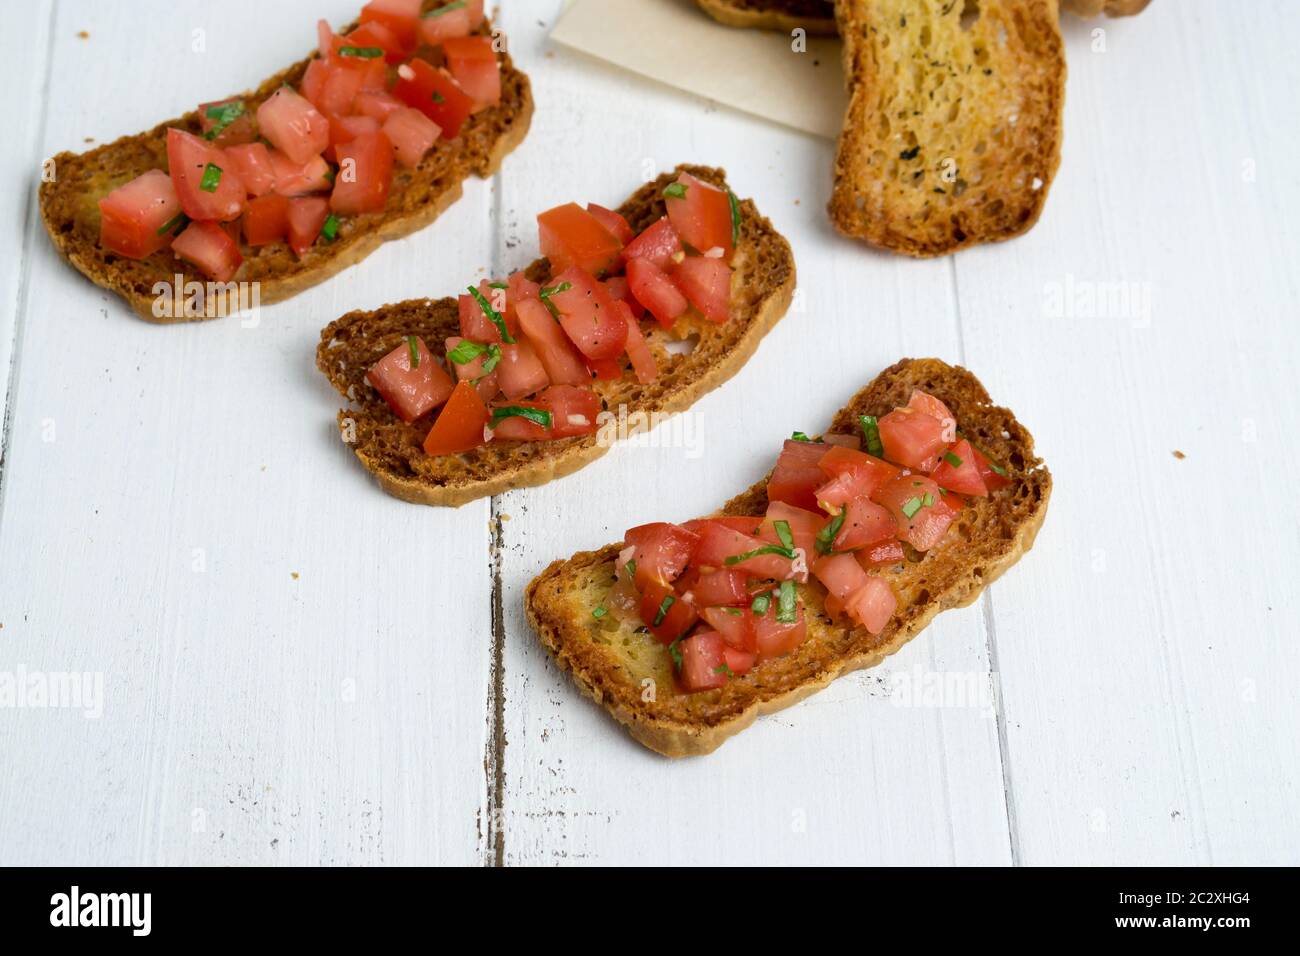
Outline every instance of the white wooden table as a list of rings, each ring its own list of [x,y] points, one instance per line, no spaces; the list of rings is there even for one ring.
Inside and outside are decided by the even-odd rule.
[[[1024,239],[926,263],[876,254],[835,237],[823,214],[833,147],[552,48],[545,39],[561,0],[501,0],[500,19],[537,93],[533,133],[493,181],[468,183],[465,198],[434,226],[243,327],[236,321],[154,328],[58,260],[36,216],[34,193],[43,157],[124,135],[251,83],[309,48],[316,15],[345,23],[359,2],[31,1],[21,28],[0,35],[0,71],[9,94],[0,197],[0,379],[5,383],[0,558],[0,674],[102,674],[102,713],[36,706],[0,708],[0,863],[148,864],[677,863],[1300,863],[1300,496],[1296,490],[1300,363],[1300,119],[1299,4],[1158,0],[1139,21],[1067,25],[1070,70],[1065,157],[1042,222]],[[614,540],[631,524],[703,514],[761,475],[782,436],[819,428],[860,385],[901,355],[934,355],[969,366],[1032,429],[1056,479],[1054,501],[1036,549],[972,608],[947,614],[895,658],[753,728],[709,758],[670,763],[637,746],[545,660],[521,615],[523,587],[549,560]],[[720,165],[794,243],[803,298],[734,381],[695,408],[700,448],[621,448],[573,478],[450,511],[407,506],[380,493],[336,438],[334,394],[312,365],[319,328],[344,311],[408,297],[448,294],[485,270],[500,273],[534,257],[536,212],[572,198],[614,204],[642,180],[645,160],[661,169],[683,160]],[[945,680],[988,692],[906,701],[899,693]],[[1105,53],[1093,51],[1092,27],[1106,28]]]

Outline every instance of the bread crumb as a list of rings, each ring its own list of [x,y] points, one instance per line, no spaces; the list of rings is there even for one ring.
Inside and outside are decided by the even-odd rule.
[[[1180,460],[1184,460],[1186,457],[1185,453],[1180,450],[1175,450],[1171,453],[1176,459]]]
[[[82,39],[88,39],[90,35],[88,31],[82,30],[77,33],[78,37]]]
[[[299,580],[299,576],[300,577],[298,572],[295,571],[290,573],[293,580]]]
[[[84,137],[84,142],[89,144],[95,142],[95,141],[94,137]]]

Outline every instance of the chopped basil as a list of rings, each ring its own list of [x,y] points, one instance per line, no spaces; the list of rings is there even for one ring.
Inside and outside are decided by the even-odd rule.
[[[209,161],[206,165],[199,186],[200,190],[210,193],[215,193],[219,186],[222,176],[222,169]]]
[[[991,460],[988,460],[989,468],[996,474],[1005,478],[1008,474],[1006,469],[1000,466]]]
[[[552,296],[564,293],[572,288],[572,284],[566,281],[551,287],[543,287],[539,293],[539,299],[546,307],[552,316],[558,320],[560,316],[557,308],[550,300]]]
[[[244,114],[245,110],[243,102],[238,100],[227,103],[209,106],[205,112],[206,117],[215,121],[213,127],[204,134],[205,139],[212,141],[217,139],[234,121]]]
[[[502,358],[502,352],[499,345],[493,343],[487,347],[487,355],[481,367],[481,378],[491,373],[497,366]],[[476,385],[479,379],[475,379]]]
[[[907,500],[902,506],[901,510],[904,515],[909,519],[913,518],[923,505],[921,497],[914,497]]]
[[[795,556],[793,549],[776,545],[768,545],[744,553],[727,557],[724,563],[728,566],[733,566],[752,558],[769,554],[775,554],[793,560]]]
[[[322,226],[321,235],[328,241],[332,242],[337,238],[340,226],[340,222],[335,214],[331,213],[327,218]]]
[[[325,176],[328,182],[333,186],[337,177],[337,170],[332,166],[328,166]]]
[[[791,440],[811,443],[812,439],[806,434],[801,431],[796,431],[792,433]]]
[[[768,591],[754,597],[751,603],[751,611],[757,616],[766,616],[771,602],[771,595]]]
[[[478,288],[471,286],[467,289],[475,299],[486,316],[497,328],[505,344],[514,344],[515,340],[510,334],[504,319],[499,312],[494,309],[491,304]]]
[[[453,364],[464,365],[471,362],[488,351],[487,347],[464,338],[454,349],[448,353],[448,358]]]
[[[446,102],[445,96],[437,91],[433,91],[431,95],[432,101],[439,104],[442,104]]]
[[[156,235],[162,235],[172,233],[190,222],[189,217],[182,212],[165,223],[157,230]]]
[[[635,577],[637,565],[635,559],[629,559],[625,565],[625,569],[630,580]]]
[[[603,618],[607,613],[607,609],[603,606],[599,606],[594,608],[591,613],[593,618],[598,619]]]
[[[864,415],[859,418],[864,438],[865,450],[870,454],[877,457],[883,457],[884,451],[878,428],[878,419],[874,416]]]
[[[734,673],[728,665],[724,662],[723,664],[713,669],[713,673],[726,675],[728,677],[734,676]]]
[[[737,608],[726,608],[726,613],[732,616],[740,616],[742,612]]]
[[[538,425],[549,430],[552,424],[552,412],[520,406],[505,406],[493,409],[489,427],[494,428],[498,426],[500,422],[507,418],[514,417],[521,417]]]
[[[683,665],[683,659],[679,647],[682,638],[678,638],[669,644],[668,649],[674,665],[676,669],[680,671]]]
[[[418,368],[419,364],[419,356],[418,341],[416,335],[408,335],[407,338],[410,360],[410,368],[413,370]]]
[[[794,543],[790,526],[787,520],[778,520],[774,522],[774,527],[779,540],[784,548],[793,553],[794,547]]]
[[[728,194],[730,207],[732,227],[732,239],[733,247],[739,245],[739,240],[741,221],[741,215],[739,203],[734,193],[728,188]]]
[[[923,507],[932,507],[935,500],[932,494],[927,492],[924,497],[922,501]]]
[[[429,19],[436,18],[453,11],[466,8],[466,0],[458,0],[445,6],[422,14],[422,19]]]
[[[344,46],[339,49],[338,54],[344,57],[354,57],[368,59],[372,59],[384,56],[384,49],[377,47],[366,47]]]
[[[657,627],[662,625],[669,611],[677,599],[672,595],[667,595],[662,600],[656,613],[652,626]]]
[[[664,189],[662,195],[666,198],[684,199],[686,197],[687,187],[681,183],[674,182]]]
[[[833,553],[833,544],[845,520],[846,509],[841,508],[840,512],[834,516],[831,520],[818,534],[816,538],[816,549],[820,554],[827,555]]]
[[[781,623],[794,623],[797,619],[797,591],[794,581],[788,580],[782,582],[779,588],[778,599],[777,621]]]
[[[963,464],[963,459],[951,451],[947,451],[943,456],[944,461],[954,468],[960,468]]]
[[[489,287],[495,289],[503,290],[508,288],[508,283],[499,281],[489,283]]]

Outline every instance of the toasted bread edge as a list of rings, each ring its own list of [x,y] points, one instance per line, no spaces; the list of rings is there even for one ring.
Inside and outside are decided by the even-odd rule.
[[[757,10],[738,8],[725,0],[697,0],[700,7],[716,21],[730,27],[788,32],[798,28],[806,29],[810,35],[833,36],[837,33],[835,18],[800,17],[778,10]]]

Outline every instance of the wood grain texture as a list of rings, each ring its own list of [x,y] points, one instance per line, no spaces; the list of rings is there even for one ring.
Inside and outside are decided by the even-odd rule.
[[[938,261],[902,261],[836,238],[824,215],[833,149],[547,44],[561,0],[503,0],[499,16],[538,99],[534,130],[498,179],[477,183],[438,223],[242,328],[236,321],[177,328],[148,327],[64,265],[24,217],[30,196],[0,195],[0,368],[16,355],[0,499],[0,672],[88,670],[104,674],[103,716],[90,721],[71,709],[0,709],[0,859],[8,863],[780,862],[801,863],[1299,863],[1300,663],[1292,622],[1300,615],[1300,504],[1282,480],[1297,469],[1296,327],[1300,120],[1290,103],[1300,66],[1284,46],[1300,14],[1287,0],[1260,0],[1262,31],[1210,0],[1154,5],[1135,20],[1063,23],[1070,74],[1063,164],[1041,222],[1023,238]],[[555,671],[522,620],[522,588],[551,559],[607,543],[633,523],[705,513],[760,477],[771,462],[756,456],[796,428],[815,428],[880,369],[909,353],[966,364],[1031,429],[1056,481],[1051,512],[1033,552],[971,608],[944,615],[896,657],[756,726],[707,759],[675,764],[644,751]],[[802,282],[793,308],[733,381],[651,436],[676,447],[627,447],[569,478],[452,512],[406,506],[377,492],[334,435],[335,396],[311,366],[318,329],[345,311],[438,292],[534,258],[536,212],[568,199],[610,200],[681,160],[721,165],[794,245]],[[275,4],[140,1],[129,19],[106,3],[61,0],[32,14],[33,32],[4,38],[4,76],[38,96],[15,122],[4,169],[30,183],[43,155],[129,132],[246,83],[301,54],[317,14],[345,23],[357,3]],[[896,693],[938,674],[974,680],[975,697],[910,706]],[[155,55],[127,71],[111,53],[147,30]],[[493,578],[491,513],[499,517],[500,578]],[[191,53],[192,30],[206,28],[207,54]],[[254,34],[240,28],[255,12],[270,28]]]

